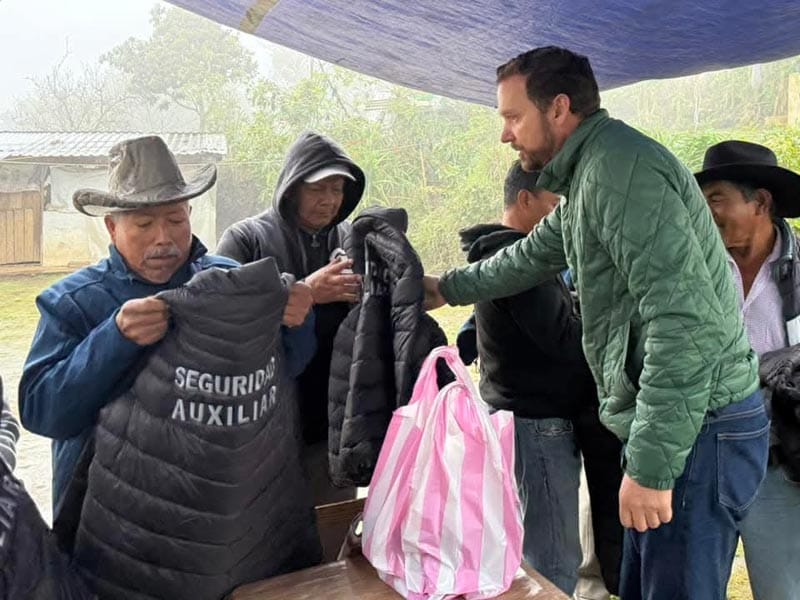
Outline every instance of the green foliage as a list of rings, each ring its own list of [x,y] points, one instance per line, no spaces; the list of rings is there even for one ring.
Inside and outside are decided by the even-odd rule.
[[[647,133],[668,148],[694,172],[701,170],[703,157],[707,148],[721,141],[735,139],[762,144],[772,149],[776,154],[781,165],[787,168],[800,172],[800,129],[774,126],[764,129],[709,130],[695,131],[651,131]]]
[[[516,157],[499,143],[500,120],[492,110],[389,85],[313,60],[308,75],[287,86],[264,80],[255,85],[251,101],[255,109],[250,120],[229,133],[234,163],[242,164],[261,194],[249,194],[250,208],[242,212],[255,214],[268,204],[286,149],[302,130],[311,129],[335,138],[367,173],[368,187],[360,208],[377,205],[401,207],[409,211],[410,237],[429,271],[436,272],[464,262],[456,231],[466,226],[499,219],[502,203],[502,186],[506,171]],[[645,131],[673,152],[693,170],[699,170],[706,148],[725,139],[742,139],[766,144],[775,150],[781,163],[800,172],[800,131],[775,125],[732,129],[692,128],[680,131],[657,126]],[[724,73],[736,81],[746,69]]]
[[[242,46],[235,32],[226,29],[206,19],[177,8],[155,6],[151,12],[152,33],[147,40],[131,38],[104,55],[100,60],[130,76],[130,92],[161,108],[166,108],[173,104],[194,112],[198,118],[200,131],[224,126],[232,113],[237,110],[237,90],[248,87],[257,73],[257,65],[251,53]]]
[[[800,72],[800,56],[766,64],[759,64],[675,79],[644,82],[603,93],[603,102],[616,116],[646,129],[679,131],[713,129],[736,129],[767,126],[774,126],[788,111],[788,75]]]

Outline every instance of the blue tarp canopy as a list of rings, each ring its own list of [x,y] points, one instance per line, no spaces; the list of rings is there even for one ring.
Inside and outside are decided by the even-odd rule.
[[[496,66],[523,51],[542,45],[561,45],[589,56],[602,89],[607,89],[646,79],[665,78],[773,60],[800,54],[800,0],[318,0],[171,0],[172,3],[227,25],[324,60],[398,84],[472,102],[493,105],[495,101],[494,73]]]

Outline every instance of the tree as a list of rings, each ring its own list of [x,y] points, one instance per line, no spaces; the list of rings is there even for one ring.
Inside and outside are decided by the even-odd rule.
[[[32,92],[17,101],[11,112],[11,119],[15,129],[25,129],[41,131],[97,131],[119,129],[127,120],[129,111],[133,104],[133,98],[128,92],[124,78],[98,65],[84,65],[81,71],[75,72],[66,65],[69,54],[69,48],[50,72],[42,76],[29,78],[33,86]]]
[[[643,82],[604,93],[604,103],[617,116],[643,127],[653,129],[690,130],[739,128],[770,126],[786,120],[789,74],[800,72],[800,56],[766,64],[760,64],[668,80]]]
[[[165,107],[174,105],[192,112],[197,118],[196,126],[201,131],[224,128],[231,116],[240,110],[242,91],[251,85],[257,73],[257,65],[251,53],[241,45],[237,34],[206,19],[178,8],[155,6],[151,12],[152,33],[147,40],[131,38],[101,57],[102,62],[129,76],[129,92],[144,99],[150,106]]]

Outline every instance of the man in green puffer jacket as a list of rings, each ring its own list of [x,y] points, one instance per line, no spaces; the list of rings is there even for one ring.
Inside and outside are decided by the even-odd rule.
[[[598,88],[587,58],[563,49],[547,46],[523,54],[498,68],[498,109],[505,123],[501,140],[515,147],[526,170],[545,167],[537,184],[566,198],[529,236],[483,261],[426,280],[427,307],[470,303],[518,294],[569,267],[574,275],[583,315],[583,347],[599,391],[601,419],[625,444],[625,475],[620,491],[620,517],[626,531],[621,590],[622,600],[676,598],[724,599],[738,536],[738,524],[756,493],[765,471],[769,425],[758,391],[757,360],[745,336],[724,249],[703,196],[691,173],[665,148],[601,110]]]

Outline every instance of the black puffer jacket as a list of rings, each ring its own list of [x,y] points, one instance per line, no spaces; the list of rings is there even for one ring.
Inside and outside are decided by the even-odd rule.
[[[238,585],[315,564],[322,558],[310,492],[301,471],[297,409],[292,380],[284,377],[279,328],[288,292],[272,258],[228,271],[213,269],[199,273],[184,287],[159,294],[168,304],[175,325],[150,357],[129,391],[102,409],[95,433],[95,453],[88,474],[88,486],[75,543],[75,557],[102,599],[218,600]]]
[[[351,225],[345,221],[355,208],[363,195],[365,184],[364,173],[334,141],[315,133],[307,132],[300,136],[289,150],[274,193],[272,207],[263,213],[234,224],[224,232],[216,250],[217,254],[232,258],[243,264],[267,257],[275,257],[280,271],[290,273],[298,279],[302,279],[327,264],[334,249],[346,247]],[[340,324],[351,308],[345,303],[315,305],[317,353],[298,380],[305,441],[309,444],[323,440],[327,434],[327,389],[333,339]],[[339,213],[329,227],[313,235],[303,231],[297,224],[296,190],[306,176],[319,169],[334,164],[347,165],[356,181],[345,179],[344,198]]]
[[[585,406],[597,407],[596,387],[584,357],[581,341],[582,327],[571,296],[562,278],[558,276],[515,296],[477,303],[475,309],[478,333],[477,340],[481,371],[480,389],[483,399],[495,408],[511,410],[521,418],[573,418]],[[484,224],[460,231],[462,246],[470,263],[489,257],[524,237],[523,233],[499,224]]]
[[[782,466],[790,480],[800,484],[800,344],[766,353],[760,357],[760,378],[768,400],[767,404],[771,413],[773,438],[770,449],[772,462]]]
[[[329,410],[329,462],[332,482],[339,486],[368,485],[393,411],[409,401],[421,364],[432,349],[446,343],[446,337],[439,326],[423,309],[422,265],[418,256],[406,238],[407,214],[403,209],[367,209],[354,222],[348,254],[354,261],[354,271],[364,276],[364,294],[361,303],[352,309],[337,333],[331,367]]]
[[[0,460],[0,600],[96,600],[94,596],[70,564],[69,557],[60,551],[55,537],[41,517],[31,497],[25,490],[21,482],[15,478],[4,461]]]

